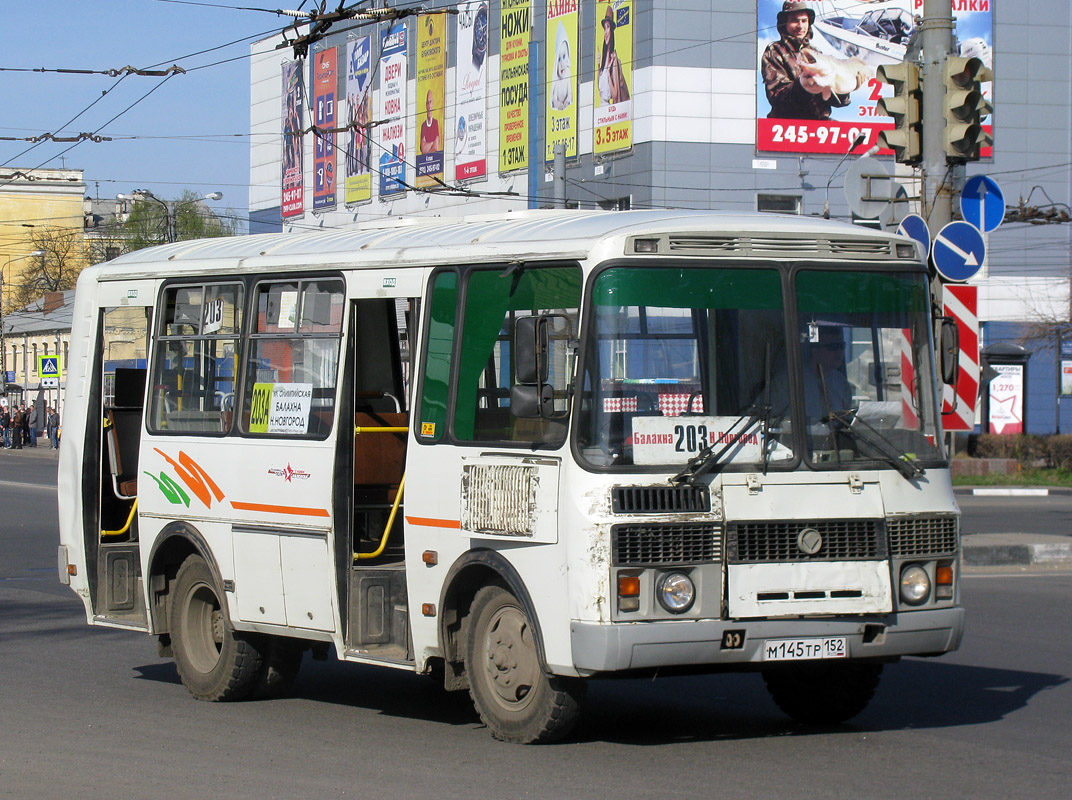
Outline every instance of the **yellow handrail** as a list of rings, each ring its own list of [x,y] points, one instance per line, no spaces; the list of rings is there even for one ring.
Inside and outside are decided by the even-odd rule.
[[[101,531],[101,537],[108,537],[124,535],[129,531],[136,513],[138,503],[137,498],[135,498],[126,522],[122,529],[114,531]]]
[[[404,492],[405,475],[404,473],[398,487],[395,499],[390,512],[379,546],[375,551],[368,553],[361,553],[353,552],[354,560],[363,560],[376,558],[384,552],[387,544],[392,526],[394,521]]]
[[[389,427],[355,426],[354,431],[355,435],[363,433],[407,433],[409,428],[404,426],[396,427],[387,426]]]

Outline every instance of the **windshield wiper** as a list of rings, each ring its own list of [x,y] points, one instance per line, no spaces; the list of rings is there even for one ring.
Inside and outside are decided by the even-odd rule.
[[[924,469],[913,462],[908,453],[902,450],[852,410],[830,412],[830,420],[840,423],[842,430],[871,446],[877,454],[878,458],[894,467],[903,477],[910,480],[924,474]]]
[[[736,419],[723,436],[724,443],[717,451],[709,444],[704,445],[696,456],[689,460],[681,471],[670,478],[670,482],[679,485],[686,482],[694,484],[696,479],[715,468],[722,457],[728,452],[740,444],[740,439],[757,423],[769,417],[770,407],[754,406]],[[743,427],[738,432],[737,427],[743,423]]]

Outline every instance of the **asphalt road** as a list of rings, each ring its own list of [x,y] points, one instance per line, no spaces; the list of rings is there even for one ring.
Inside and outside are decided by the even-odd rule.
[[[1016,533],[1072,536],[1072,492],[1058,491],[1042,497],[1005,497],[979,496],[958,492],[957,500],[962,512],[961,528],[965,535],[984,533]]]
[[[788,722],[768,698],[758,675],[742,675],[593,682],[583,723],[569,743],[544,747],[507,746],[492,740],[463,696],[444,694],[429,681],[405,672],[306,659],[292,697],[276,701],[217,704],[196,702],[184,691],[169,660],[157,658],[153,640],[142,634],[88,627],[75,596],[56,582],[54,476],[19,469],[0,460],[0,798],[115,798],[538,797],[542,798],[681,797],[1065,797],[1072,774],[1072,652],[1072,574],[969,575],[963,588],[970,626],[962,650],[935,660],[908,659],[888,668],[872,705],[850,724],[816,732]]]

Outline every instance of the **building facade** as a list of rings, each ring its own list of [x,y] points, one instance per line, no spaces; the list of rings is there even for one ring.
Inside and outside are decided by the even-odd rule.
[[[479,214],[560,205],[616,209],[661,207],[776,212],[854,218],[844,191],[845,172],[892,121],[875,114],[882,87],[874,80],[875,65],[905,59],[924,10],[923,0],[817,0],[796,4],[809,19],[812,55],[788,69],[805,72],[815,92],[788,106],[776,94],[776,56],[788,16],[780,0],[479,0],[447,3],[436,1],[427,6],[458,11],[370,24],[356,19],[336,24],[299,58],[278,36],[253,45],[251,65],[250,231],[337,229],[394,216]],[[1006,204],[1022,209],[1018,217],[986,235],[987,258],[976,277],[983,344],[1020,343],[1030,352],[1021,417],[1030,432],[1072,431],[1072,403],[1059,404],[1061,339],[1049,333],[1068,327],[1071,225],[1066,222],[1072,184],[1072,61],[1069,57],[1072,11],[1065,0],[953,0],[958,51],[992,63],[993,150],[950,177],[958,183],[970,175],[990,175],[1002,185]],[[919,175],[878,153],[908,198],[896,211],[918,211]]]

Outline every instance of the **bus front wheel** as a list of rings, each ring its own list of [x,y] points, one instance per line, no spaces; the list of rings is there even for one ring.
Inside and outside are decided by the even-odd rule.
[[[834,663],[818,661],[764,671],[763,676],[771,697],[781,710],[798,722],[811,725],[830,725],[842,723],[862,712],[876,691],[883,667],[881,663]]]
[[[181,681],[196,699],[215,701],[238,700],[250,694],[262,669],[263,655],[255,640],[236,634],[228,625],[214,577],[206,562],[198,556],[191,556],[184,561],[177,573],[170,610],[170,629],[174,659]]]
[[[581,680],[548,675],[541,665],[534,638],[532,624],[517,599],[502,586],[490,585],[481,589],[474,598],[466,626],[465,647],[465,664],[469,679],[471,697],[478,712],[494,737],[503,741],[529,744],[555,741],[567,735],[578,719],[585,685]]]

